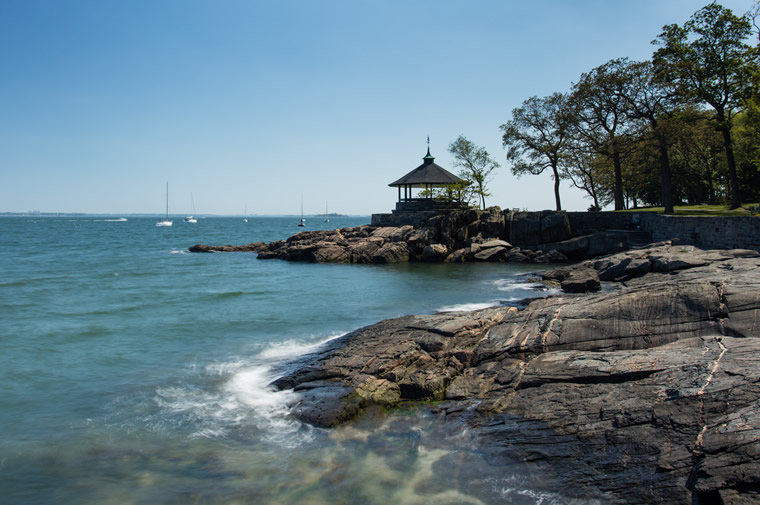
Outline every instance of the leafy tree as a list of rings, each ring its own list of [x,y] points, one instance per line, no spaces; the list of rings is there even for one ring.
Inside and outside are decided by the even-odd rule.
[[[627,103],[626,113],[629,118],[645,120],[649,126],[646,136],[651,138],[656,149],[659,166],[659,175],[660,189],[659,202],[663,205],[665,214],[674,214],[673,189],[668,148],[669,141],[668,120],[677,109],[678,103],[676,95],[671,88],[663,85],[656,77],[653,64],[649,61],[639,62],[631,62],[624,58],[611,61],[607,64],[622,76],[622,84],[618,91]]]
[[[677,113],[671,120],[672,153],[674,183],[676,193],[681,200],[696,204],[705,203],[715,204],[719,201],[720,195],[726,193],[722,189],[722,181],[725,170],[724,154],[722,136],[709,121],[709,114],[704,111],[687,108]]]
[[[713,121],[722,134],[727,164],[731,197],[731,208],[741,207],[741,199],[732,139],[732,129],[735,113],[752,94],[753,72],[756,68],[757,48],[745,42],[751,34],[751,25],[747,16],[738,17],[730,10],[713,2],[695,13],[682,27],[675,24],[665,26],[654,43],[661,46],[654,54],[653,60],[659,78],[679,92],[683,97],[694,98],[709,105],[714,111]]]
[[[625,208],[623,189],[622,161],[632,148],[638,123],[627,115],[629,104],[622,94],[626,77],[613,61],[595,68],[591,72],[582,74],[579,82],[574,85],[571,99],[575,113],[575,120],[573,124],[573,133],[576,139],[592,152],[609,158],[613,164],[614,174],[614,202],[615,210],[621,210]]]
[[[573,120],[573,114],[569,107],[568,97],[560,92],[543,98],[532,97],[523,102],[522,106],[512,111],[512,119],[499,127],[503,132],[503,147],[508,148],[507,159],[513,163],[511,170],[517,177],[527,174],[538,175],[551,167],[554,186],[556,209],[561,211],[560,188],[562,159],[570,153],[570,126]]]
[[[585,192],[593,201],[592,209],[600,210],[613,201],[613,194],[614,180],[613,171],[607,159],[583,151],[577,150],[567,157],[563,166],[564,178],[569,179],[575,187]]]
[[[485,198],[490,195],[487,190],[487,185],[488,179],[493,170],[500,166],[489,154],[484,148],[476,145],[465,137],[461,135],[449,145],[448,150],[454,157],[454,165],[464,169],[460,173],[460,177],[469,183],[465,187],[460,189],[463,193],[468,187],[478,199],[482,209],[485,209]]]

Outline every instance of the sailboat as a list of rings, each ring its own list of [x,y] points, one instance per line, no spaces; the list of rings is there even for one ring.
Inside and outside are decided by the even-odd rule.
[[[301,217],[299,222],[298,227],[305,227],[305,219],[303,216],[303,196],[301,196]]]
[[[247,215],[247,206],[245,206],[244,209],[244,216],[242,220],[242,222],[246,223],[248,222]]]
[[[328,216],[328,207],[327,202],[326,200],[325,209],[325,214],[324,223],[329,223],[330,221],[329,217]]]
[[[166,210],[165,219],[156,223],[157,228],[158,227],[171,227],[173,224],[173,222],[169,220],[168,215],[168,181],[166,184]]]
[[[193,214],[188,216],[184,218],[184,222],[187,223],[197,223],[197,219],[194,217],[195,211],[194,200],[191,192],[191,205]]]

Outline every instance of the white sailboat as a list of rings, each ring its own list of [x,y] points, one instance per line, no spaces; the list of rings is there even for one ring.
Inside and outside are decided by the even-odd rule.
[[[330,221],[329,217],[328,216],[328,205],[326,200],[325,209],[325,214],[324,223],[329,223]]]
[[[301,217],[298,226],[301,227],[305,227],[305,223],[306,219],[303,216],[303,196],[301,196]]]
[[[247,206],[245,206],[244,209],[244,216],[242,220],[242,222],[246,223],[248,222],[247,213]]]
[[[195,211],[194,201],[192,193],[191,194],[191,201],[192,215],[190,215],[184,218],[184,222],[192,224],[193,223],[197,223],[197,219],[194,217]]]
[[[157,228],[158,227],[171,227],[173,224],[173,222],[169,220],[168,215],[168,181],[166,184],[166,210],[165,219],[156,223]]]

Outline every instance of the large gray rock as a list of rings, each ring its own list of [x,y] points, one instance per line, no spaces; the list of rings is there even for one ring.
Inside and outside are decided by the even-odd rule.
[[[372,256],[372,263],[379,264],[403,262],[407,262],[409,259],[409,254],[407,244],[404,242],[394,242],[386,243],[377,250]]]
[[[500,208],[495,206],[485,209],[479,218],[479,232],[482,237],[487,238],[500,238],[505,236],[506,226],[505,217]]]
[[[566,278],[562,279],[560,285],[563,291],[567,293],[582,293],[595,292],[601,290],[601,284],[599,276],[596,271],[588,268],[582,269],[573,270]]]
[[[473,255],[473,259],[477,261],[485,261],[489,262],[498,261],[502,259],[506,254],[508,250],[506,247],[502,246],[494,246],[496,247],[482,248],[478,252]]]
[[[563,490],[563,495],[612,503],[704,504],[757,502],[760,483],[760,261],[756,252],[680,250],[666,245],[631,255],[620,254],[598,262],[607,269],[627,261],[625,268],[644,258],[653,265],[658,258],[678,256],[680,264],[695,265],[665,272],[635,270],[638,274],[610,291],[584,295],[564,295],[534,300],[523,309],[500,307],[471,312],[410,316],[378,323],[344,336],[310,364],[276,382],[276,387],[299,390],[302,395],[293,412],[298,418],[325,427],[349,421],[370,405],[390,407],[406,401],[439,400],[433,410],[450,422],[463,423],[479,435],[495,462],[526,461],[548,486]],[[573,271],[556,273],[556,279],[572,277]],[[595,270],[594,261],[583,266]]]
[[[442,261],[449,255],[449,251],[446,245],[442,244],[432,244],[425,246],[423,252],[423,260],[427,262],[438,262]]]

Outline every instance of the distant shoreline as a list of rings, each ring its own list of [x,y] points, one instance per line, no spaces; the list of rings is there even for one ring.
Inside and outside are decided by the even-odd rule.
[[[78,213],[56,212],[0,212],[0,217],[143,217],[147,218],[162,217],[162,213]],[[369,218],[371,214],[345,214],[332,213],[328,214],[307,214],[303,217],[310,218],[323,218],[327,217],[334,218],[354,218],[365,217]],[[300,217],[299,215],[293,214],[248,214],[244,217],[255,218],[270,218],[281,217],[285,218]],[[238,218],[245,216],[242,214],[200,214],[195,217],[206,218]],[[180,218],[188,214],[177,213],[171,214],[170,212],[169,217]]]

